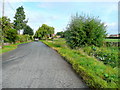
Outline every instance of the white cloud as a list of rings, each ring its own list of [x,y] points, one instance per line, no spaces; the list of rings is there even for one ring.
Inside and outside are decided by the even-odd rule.
[[[53,13],[49,13],[49,16],[48,13],[44,11],[45,12],[39,11],[41,12],[32,11],[34,10],[30,11],[32,10],[28,7],[25,7],[25,10],[26,18],[29,18],[28,26],[29,25],[34,29],[34,33],[43,23],[50,25],[50,26],[54,25],[56,26],[52,26],[56,28],[55,32],[62,30],[64,30],[62,29],[66,26],[66,22],[64,25],[55,25],[53,21],[57,20],[60,21],[61,21],[60,18],[61,20],[61,16],[52,14]],[[5,11],[5,15],[8,16],[12,21],[15,14],[15,10],[14,12],[6,3]],[[108,26],[107,30],[111,32],[111,33],[114,33],[114,31],[112,32],[110,31],[113,30],[117,30],[118,24],[115,22],[111,22],[113,23],[106,23],[107,27]],[[117,10],[117,6],[113,5],[114,6],[110,6],[112,7],[107,9],[109,11],[105,12],[109,14],[115,10]],[[15,2],[13,3],[12,4],[13,8],[15,9],[22,5],[22,3],[19,3]],[[40,7],[47,8],[51,7],[50,5],[46,3],[47,4],[44,4]],[[84,13],[88,13],[91,14],[90,12],[92,11],[88,11],[82,10],[86,12]],[[110,15],[105,16],[105,15],[102,16],[107,17]],[[62,19],[65,18],[67,17],[62,17]],[[15,1],[19,1],[19,0],[15,0]],[[67,19],[64,21],[68,21]],[[108,20],[110,19],[106,20],[106,21],[110,21]],[[20,1],[24,1],[22,0],[20,0]],[[104,17],[103,21],[105,19]]]
[[[118,23],[114,22],[110,23],[105,23],[105,25],[107,25],[108,27],[112,27],[110,26],[114,27],[118,25]]]
[[[49,3],[45,2],[46,3],[42,3],[38,4],[38,7],[41,8],[49,8],[53,6]]]
[[[106,26],[107,24],[107,33],[110,34],[117,34],[118,32],[118,23],[114,22],[110,23],[105,23]]]
[[[111,14],[112,12],[118,12],[118,4],[114,4],[110,6],[110,9],[109,6],[106,13],[108,14]],[[116,14],[117,14],[118,13],[116,13]]]
[[[55,27],[53,23],[54,23],[53,20],[55,20],[59,19],[59,17],[54,15],[49,15],[47,16],[43,13],[37,12],[33,12],[33,10],[31,14],[30,10],[26,10],[28,11],[24,11],[26,12],[26,16],[29,18],[30,18],[28,22],[28,26],[29,25],[34,29],[34,33],[42,24],[48,24],[46,25],[52,26],[56,28],[58,27]],[[34,14],[33,15],[33,13],[34,13]]]

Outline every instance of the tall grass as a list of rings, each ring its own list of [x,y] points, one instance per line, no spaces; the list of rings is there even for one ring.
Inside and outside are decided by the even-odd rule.
[[[94,57],[90,56],[87,55],[82,48],[80,49],[74,50],[76,49],[70,49],[67,45],[64,39],[57,39],[53,41],[42,41],[46,44],[56,50],[58,50],[56,51],[62,55],[60,56],[63,56],[67,62],[69,62],[72,66],[75,71],[80,75],[89,87],[94,88],[118,88],[118,68],[116,67],[114,68],[109,65],[106,65],[102,62],[98,60]]]

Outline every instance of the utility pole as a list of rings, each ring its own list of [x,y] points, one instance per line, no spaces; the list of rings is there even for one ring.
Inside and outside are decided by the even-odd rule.
[[[3,0],[2,5],[2,18],[4,15],[4,0]],[[2,32],[1,36],[2,34],[2,39],[1,37],[2,43],[2,49],[4,45],[4,38],[3,40],[4,36]],[[3,32],[3,28],[2,26],[2,30]],[[2,23],[3,25],[3,22]]]
[[[4,16],[4,0],[3,0],[2,11],[2,16]]]

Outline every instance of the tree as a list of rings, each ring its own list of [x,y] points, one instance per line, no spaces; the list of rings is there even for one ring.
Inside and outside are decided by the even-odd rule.
[[[24,35],[27,34],[31,36],[34,34],[33,30],[30,26],[26,25],[25,29],[24,27],[24,32],[23,33]]]
[[[2,39],[3,41],[2,32],[2,18],[0,18],[0,45],[2,45]]]
[[[48,33],[49,37],[52,37],[52,34],[54,34],[54,27],[52,27],[48,26]]]
[[[17,31],[18,29],[18,31],[20,35],[20,31],[22,28],[23,30],[27,22],[25,19],[26,18],[24,10],[25,9],[21,6],[22,7],[17,8],[16,13],[14,19],[15,17],[14,23],[14,27]]]
[[[40,27],[39,28],[36,32],[34,38],[45,39],[49,38],[50,36],[51,38],[53,33],[54,35],[54,28],[49,26],[45,24],[44,24]]]
[[[61,32],[56,32],[58,33],[55,35],[61,36],[59,37],[64,38],[64,32],[62,30]]]
[[[10,23],[10,19],[5,16],[4,15],[1,19],[0,17],[0,27],[3,29],[1,30],[2,36],[1,37],[4,42],[10,42],[11,43],[16,41],[17,37],[17,32],[14,28],[13,30],[13,25],[14,24]]]
[[[11,40],[9,36],[8,31],[10,34],[11,32],[9,32],[9,30],[13,29],[13,24],[12,23],[10,23],[10,19],[5,16],[4,16],[0,19],[0,26],[1,26],[2,30],[1,32],[2,32],[2,38],[4,42],[11,42]],[[13,40],[13,41],[15,41]],[[8,37],[9,37],[9,38]],[[12,38],[12,37],[11,37]],[[14,38],[13,39],[14,39]]]
[[[79,16],[77,13],[76,15],[72,17],[70,24],[69,23],[67,28],[66,28],[67,30],[65,32],[65,37],[66,41],[71,48],[73,48],[89,45],[102,46],[104,39],[106,35],[106,26],[104,26],[104,23],[103,23],[97,18],[86,16],[88,17],[84,16]]]

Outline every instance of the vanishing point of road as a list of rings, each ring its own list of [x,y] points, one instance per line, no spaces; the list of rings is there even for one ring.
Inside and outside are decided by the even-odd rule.
[[[24,45],[19,45],[17,49],[14,50],[9,52],[2,55],[2,88],[88,88],[86,85],[79,76],[75,73],[71,67],[58,53],[41,42],[30,42],[32,43],[22,44]]]

